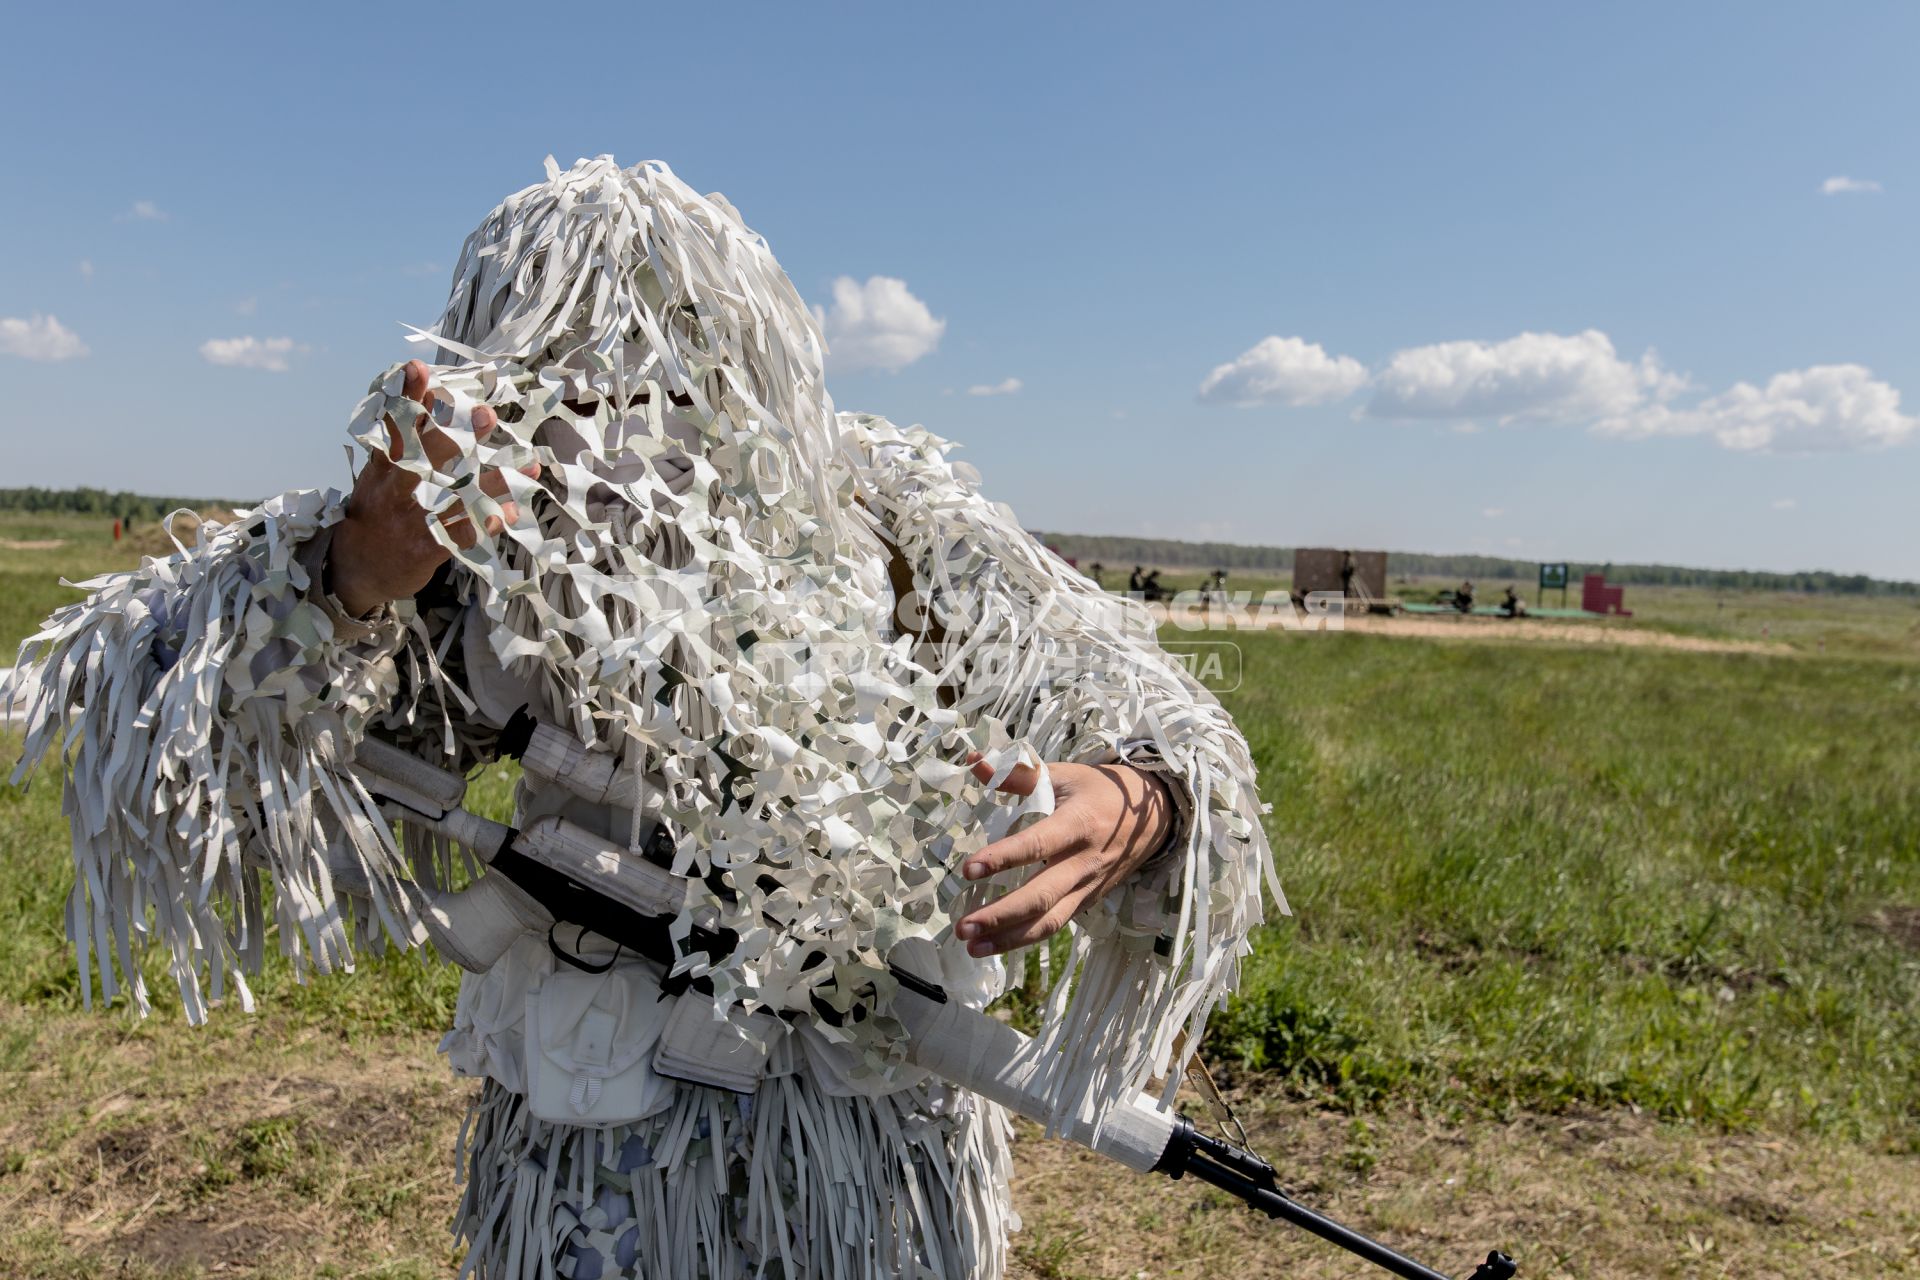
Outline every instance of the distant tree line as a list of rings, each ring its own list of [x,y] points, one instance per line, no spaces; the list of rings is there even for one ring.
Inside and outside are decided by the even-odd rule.
[[[1115,536],[1048,533],[1038,535],[1062,554],[1084,565],[1094,562],[1122,571],[1134,565],[1290,574],[1293,562],[1293,549],[1233,544]],[[1610,583],[1839,594],[1920,596],[1920,582],[1881,580],[1864,574],[1846,574],[1821,570],[1797,572],[1704,569],[1654,564],[1569,564],[1573,590],[1577,590],[1582,574],[1602,571]],[[1392,576],[1432,576],[1537,582],[1538,562],[1487,556],[1389,552],[1387,569]]]
[[[91,488],[55,489],[29,487],[25,488],[0,489],[0,511],[39,513],[56,512],[153,522],[182,507],[197,509],[251,505],[250,500],[153,496]]]
[[[1114,570],[1133,565],[1211,569],[1260,573],[1291,573],[1293,548],[1103,535],[1044,533],[1037,535],[1064,555],[1085,565],[1097,561]],[[1787,573],[1741,570],[1715,570],[1662,565],[1572,563],[1569,568],[1575,587],[1584,572],[1604,572],[1610,582],[1626,585],[1664,585],[1831,594],[1920,596],[1920,583],[1819,570]],[[252,504],[252,499],[153,496],[91,488],[55,489],[29,487],[0,489],[0,511],[67,513],[152,522],[179,508],[233,508]],[[1389,552],[1388,571],[1394,576],[1435,576],[1536,582],[1538,562],[1486,556]]]
[[[1086,564],[1097,560],[1110,568],[1126,568],[1132,565],[1260,571],[1282,573],[1292,572],[1293,549],[1209,542],[1193,542],[1117,536],[1052,533],[1038,533],[1038,537],[1064,555]]]

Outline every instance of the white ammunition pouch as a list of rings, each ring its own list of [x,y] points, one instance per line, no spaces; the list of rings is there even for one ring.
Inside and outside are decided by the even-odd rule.
[[[692,991],[677,997],[662,994],[651,967],[631,966],[598,973],[558,968],[528,992],[525,1003],[526,1095],[530,1113],[541,1121],[579,1126],[630,1124],[665,1109],[679,1080],[736,1092],[754,1092],[769,1073],[782,1074],[794,1068],[784,1044],[789,1028],[772,1014],[732,1009],[721,1018],[711,997]]]
[[[543,1121],[581,1126],[633,1123],[667,1107],[674,1087],[651,1067],[651,1059],[676,1002],[662,994],[650,972],[638,966],[598,973],[566,969],[554,971],[525,997],[526,1094],[531,1115]]]
[[[737,1092],[753,1092],[768,1073],[770,1056],[789,1030],[781,1020],[763,1011],[750,1014],[735,1006],[722,1018],[712,998],[690,991],[677,999],[653,1054],[653,1067],[660,1075]]]

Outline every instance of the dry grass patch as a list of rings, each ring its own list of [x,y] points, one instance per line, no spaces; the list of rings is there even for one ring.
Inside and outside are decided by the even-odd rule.
[[[0,1036],[28,1033],[33,1041],[25,1069],[8,1073],[0,1103],[0,1275],[25,1277],[444,1276],[452,1273],[453,1144],[471,1087],[450,1077],[426,1037],[349,1043],[313,1030],[288,1035],[273,1019],[238,1021],[196,1032],[174,1025],[129,1026],[117,1018],[28,1013],[15,1007],[0,1013]]]
[[[162,1019],[137,1027],[116,1016],[59,1015],[0,1006],[0,1042],[15,1046],[0,1084],[0,1276],[52,1280],[204,1280],[211,1277],[451,1277],[455,1264],[446,1225],[454,1204],[453,1145],[471,1085],[450,1078],[426,1037],[347,1040],[320,1030],[289,1031],[278,1020],[226,1018],[199,1032]],[[1236,1102],[1297,1197],[1456,1275],[1495,1245],[1515,1251],[1529,1280],[1697,1277],[1920,1275],[1920,1168],[1915,1159],[1810,1137],[1729,1136],[1626,1112],[1453,1121],[1401,1108],[1356,1117],[1242,1092]],[[1137,1176],[1067,1145],[1040,1140],[1029,1127],[1016,1150],[1016,1200],[1027,1226],[1015,1239],[1015,1280],[1118,1280],[1276,1276],[1331,1280],[1370,1274],[1359,1261],[1198,1184]]]

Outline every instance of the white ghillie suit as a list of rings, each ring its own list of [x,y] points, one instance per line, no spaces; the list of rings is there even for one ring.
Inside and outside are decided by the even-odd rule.
[[[174,556],[95,580],[22,651],[31,722],[22,772],[49,753],[64,766],[77,872],[67,923],[89,982],[148,1009],[137,961],[147,946],[165,946],[190,1019],[229,995],[248,1008],[269,920],[299,968],[350,969],[354,947],[421,945],[423,888],[448,876],[461,852],[415,828],[395,832],[346,765],[369,733],[461,771],[491,756],[500,726],[519,706],[632,765],[635,791],[594,802],[523,779],[517,822],[559,813],[634,852],[668,853],[690,886],[676,928],[730,926],[740,942],[724,959],[693,952],[676,967],[712,991],[662,1001],[662,967],[585,939],[604,974],[557,964],[547,937],[529,933],[483,976],[468,975],[445,1050],[457,1070],[486,1080],[462,1139],[469,1182],[456,1225],[478,1277],[992,1277],[1002,1274],[1010,1226],[1006,1115],[903,1065],[885,961],[891,952],[977,1007],[1001,990],[1001,963],[969,959],[949,928],[982,894],[955,874],[967,855],[1053,803],[1049,788],[1022,802],[988,790],[957,762],[976,747],[1003,773],[1018,761],[1127,761],[1167,773],[1182,814],[1177,838],[1130,883],[1074,921],[1070,961],[1052,971],[1038,1058],[1059,1124],[1167,1075],[1233,981],[1271,869],[1247,746],[1216,701],[1159,649],[1137,608],[1103,594],[1029,536],[926,431],[832,411],[816,324],[765,246],[721,196],[698,196],[658,163],[622,170],[604,157],[560,171],[502,203],[468,241],[439,327],[433,416],[461,450],[439,473],[427,462],[398,369],[377,382],[354,424],[364,446],[386,447],[390,415],[427,510],[499,513],[474,481],[483,467],[505,467],[521,516],[502,536],[461,552],[429,589],[362,622],[344,617],[319,580],[340,495],[302,490],[275,498]],[[737,1040],[709,1086],[661,1075],[672,1011]],[[494,405],[502,425],[482,441],[468,427],[476,404]]]

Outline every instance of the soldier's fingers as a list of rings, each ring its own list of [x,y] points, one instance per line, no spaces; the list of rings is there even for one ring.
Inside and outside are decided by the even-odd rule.
[[[1032,794],[1041,779],[1039,770],[1029,765],[1021,764],[1012,769],[997,789],[1004,792],[1023,796]],[[968,752],[968,762],[977,778],[983,783],[990,782],[995,772],[979,751]]]
[[[1044,941],[1065,927],[1072,919],[1087,896],[1086,890],[1076,890],[1060,903],[1045,913],[992,936],[969,943],[969,954],[979,958],[1012,951]]]
[[[969,955],[983,957],[1041,940],[1064,927],[1084,898],[1091,878],[1078,859],[1066,859],[1048,868],[1027,884],[966,917],[956,925],[956,935],[968,942]]]
[[[471,518],[462,510],[457,510],[442,517],[442,522],[456,545],[463,549],[471,548],[478,541]]]
[[[978,880],[1006,870],[1046,860],[1076,850],[1083,831],[1070,816],[1056,812],[1013,834],[991,843],[969,858],[963,868],[963,875],[970,880]]]
[[[403,396],[421,404],[430,411],[437,401],[428,387],[429,372],[425,363],[415,358],[406,363],[403,384]],[[392,417],[388,416],[385,420],[389,430],[388,458],[397,461],[404,455],[401,436]],[[429,458],[433,460],[432,449],[429,445]],[[423,444],[427,432],[423,430]],[[434,460],[436,467],[439,460]]]
[[[444,470],[446,464],[459,455],[459,448],[447,434],[424,416],[420,421],[420,436],[423,448],[429,461],[436,470]]]
[[[442,516],[442,522],[458,546],[464,549],[473,547],[477,540],[472,519],[464,509],[457,509]],[[496,536],[508,526],[519,523],[520,509],[516,502],[506,501],[501,504],[498,514],[487,516],[482,524],[487,536]]]
[[[498,468],[492,468],[483,473],[481,483],[482,491],[496,498],[503,498],[509,491],[509,485],[505,470]],[[541,465],[537,462],[518,468],[518,473],[531,479],[537,479],[542,473]]]

